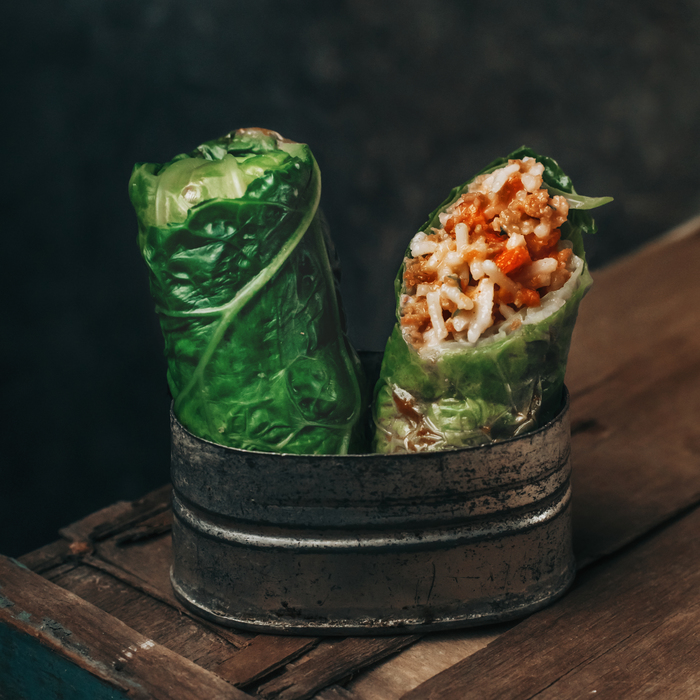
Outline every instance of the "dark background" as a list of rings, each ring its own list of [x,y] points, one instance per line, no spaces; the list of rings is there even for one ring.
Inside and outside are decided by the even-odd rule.
[[[134,498],[168,481],[168,402],[161,337],[136,244],[136,223],[125,189],[134,161],[162,161],[240,126],[264,126],[311,145],[323,172],[323,203],[343,264],[345,301],[353,342],[362,349],[381,349],[393,321],[392,280],[408,240],[449,190],[493,159],[524,143],[557,159],[585,195],[613,195],[616,201],[599,212],[600,234],[588,241],[589,259],[596,268],[700,212],[700,2],[663,0],[520,2],[436,0],[295,0],[77,0],[61,2],[12,3],[4,12],[2,137],[2,453],[0,471],[0,552],[14,556],[54,539],[57,528],[116,500]]]

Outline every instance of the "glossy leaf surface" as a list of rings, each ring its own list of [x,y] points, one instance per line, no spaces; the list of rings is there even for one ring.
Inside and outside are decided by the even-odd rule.
[[[217,443],[247,449],[278,452],[339,454],[356,449],[362,401],[359,363],[343,332],[334,277],[330,266],[325,234],[319,212],[320,172],[307,145],[286,141],[273,132],[251,129],[234,132],[164,164],[137,164],[128,187],[139,222],[139,246],[150,271],[150,283],[165,342],[168,376],[176,416],[193,434]]]

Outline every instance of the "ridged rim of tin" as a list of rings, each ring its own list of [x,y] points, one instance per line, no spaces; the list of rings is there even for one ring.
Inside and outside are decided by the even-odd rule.
[[[520,440],[531,438],[551,428],[554,424],[563,419],[569,409],[570,399],[568,388],[564,385],[563,389],[562,404],[558,413],[548,422],[534,430],[512,437],[477,446],[469,447],[410,453],[398,453],[394,454],[373,452],[341,455],[335,454],[318,454],[314,453],[306,454],[249,450],[220,444],[198,436],[193,433],[181,423],[173,411],[173,401],[170,407],[171,420],[175,421],[180,429],[194,440],[216,448],[245,456],[283,457],[288,461],[296,459],[318,461],[330,458],[351,461],[361,460],[370,457],[376,457],[383,458],[390,457],[394,460],[410,460],[433,458],[441,452],[453,454],[468,453],[475,453],[482,450],[491,450],[497,446],[504,446]]]
[[[344,536],[340,532],[314,529],[304,530],[297,528],[275,526],[271,529],[281,531],[274,534],[255,532],[245,528],[245,523],[223,518],[225,525],[212,521],[212,513],[207,512],[208,520],[197,519],[197,506],[185,504],[174,492],[172,505],[173,515],[184,526],[202,536],[215,541],[247,548],[264,549],[284,549],[302,552],[384,552],[392,550],[407,551],[448,548],[474,542],[494,539],[504,535],[510,535],[531,529],[558,518],[571,504],[571,485],[567,480],[567,484],[542,502],[537,502],[520,517],[511,511],[496,517],[482,517],[464,520],[459,524],[385,531],[356,530]]]

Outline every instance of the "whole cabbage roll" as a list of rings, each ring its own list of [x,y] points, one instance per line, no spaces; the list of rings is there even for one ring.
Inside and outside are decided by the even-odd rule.
[[[612,200],[576,195],[571,181],[554,160],[522,147],[505,157],[497,159],[465,184],[455,188],[412,239],[395,282],[398,321],[386,347],[374,400],[375,444],[377,452],[406,452],[470,447],[516,436],[548,422],[561,409],[568,351],[579,304],[592,282],[586,262],[581,234],[596,232],[595,224],[587,210]]]
[[[138,245],[150,271],[150,284],[165,341],[167,376],[176,417],[193,434],[216,443],[246,449],[275,452],[341,454],[355,450],[360,439],[362,398],[360,364],[345,335],[337,289],[329,258],[329,242],[318,207],[321,188],[320,172],[308,146],[283,139],[278,133],[260,129],[240,129],[162,164],[136,164],[129,183],[129,194],[138,218]]]

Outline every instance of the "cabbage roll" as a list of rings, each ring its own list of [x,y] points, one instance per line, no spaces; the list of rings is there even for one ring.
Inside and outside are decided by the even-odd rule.
[[[407,452],[475,446],[520,435],[549,421],[561,408],[568,351],[579,304],[591,284],[581,234],[594,233],[597,227],[587,210],[611,200],[579,196],[557,163],[523,146],[504,158],[497,159],[465,184],[454,189],[411,240],[396,280],[397,322],[386,347],[374,400],[375,446],[378,452]]]
[[[129,194],[138,218],[138,244],[149,271],[150,285],[164,338],[168,380],[175,415],[191,433],[213,442],[244,449],[278,452],[340,454],[354,451],[361,432],[361,369],[345,335],[336,284],[329,259],[329,242],[318,207],[321,189],[320,171],[307,145],[285,140],[277,133],[261,129],[240,129],[163,164],[137,163],[129,183]]]

